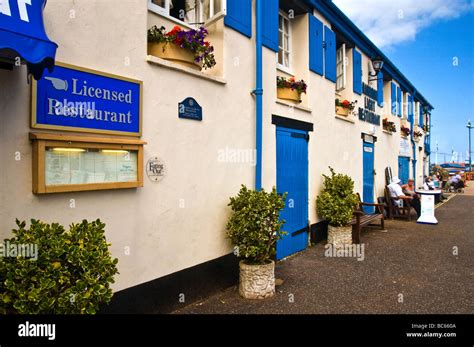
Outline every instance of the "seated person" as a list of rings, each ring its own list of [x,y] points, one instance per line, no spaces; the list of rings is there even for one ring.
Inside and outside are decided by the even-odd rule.
[[[392,178],[392,183],[388,185],[389,190],[392,198],[396,201],[401,202],[408,201],[410,204],[415,210],[418,216],[419,217],[421,213],[421,206],[420,201],[419,199],[409,195],[405,195],[400,184],[401,180],[397,177]]]
[[[415,191],[415,186],[414,179],[409,179],[407,183],[401,186],[402,188],[403,193],[408,196],[411,196],[419,199],[418,193],[417,195]]]
[[[435,187],[433,182],[430,176],[425,176],[425,181],[423,187],[424,190],[435,190]]]
[[[450,185],[451,185],[456,189],[460,189],[464,188],[464,183],[461,176],[464,172],[460,172],[455,175],[449,180]]]

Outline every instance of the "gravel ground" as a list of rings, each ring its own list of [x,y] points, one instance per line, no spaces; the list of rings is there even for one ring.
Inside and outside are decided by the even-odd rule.
[[[174,312],[180,314],[194,313],[199,314],[362,314],[388,313],[441,314],[474,313],[474,195],[470,188],[465,194],[455,196],[436,210],[439,225],[425,225],[404,221],[386,221],[386,233],[371,227],[362,233],[361,238],[365,248],[365,260],[359,261],[355,258],[332,258],[324,256],[324,244],[320,243],[299,254],[278,263],[276,267],[276,277],[283,280],[283,284],[277,286],[277,294],[272,298],[262,301],[245,300],[239,297],[237,287],[229,288],[201,302],[192,304]],[[456,246],[458,250],[458,255],[453,254]]]

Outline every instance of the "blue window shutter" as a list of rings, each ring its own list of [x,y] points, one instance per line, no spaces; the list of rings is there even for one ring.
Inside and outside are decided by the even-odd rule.
[[[310,70],[322,76],[323,74],[323,26],[322,22],[312,15],[309,15],[309,66]]]
[[[252,0],[227,0],[226,16],[224,17],[224,21],[225,25],[237,31],[250,38],[252,37]]]
[[[353,91],[361,96],[362,92],[362,59],[361,54],[357,50],[353,49]]]
[[[422,127],[424,126],[424,121],[423,108],[421,102],[419,105],[419,126]]]
[[[407,108],[408,114],[408,120],[411,124],[413,127],[414,120],[413,103],[413,96],[411,95],[409,95],[407,100],[408,102]]]
[[[384,91],[383,89],[384,85],[383,76],[383,72],[380,71],[377,76],[377,101],[379,106],[382,107],[384,102]]]
[[[336,82],[336,35],[329,27],[325,26],[324,28],[325,38],[324,36],[325,44],[325,78],[333,82]]]
[[[396,115],[397,111],[397,91],[395,83],[391,82],[391,113],[394,115]]]
[[[274,0],[270,1],[262,1],[263,11],[262,30],[263,28],[263,45],[272,50],[278,53],[279,49],[279,23],[278,25],[279,17],[279,1]]]
[[[398,116],[401,117],[402,117],[402,107],[403,103],[402,96],[402,92],[400,87],[397,87],[397,98],[398,112]]]

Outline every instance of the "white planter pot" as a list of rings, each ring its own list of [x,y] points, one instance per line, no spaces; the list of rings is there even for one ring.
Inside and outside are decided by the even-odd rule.
[[[239,265],[240,269],[239,284],[239,293],[243,298],[250,299],[263,299],[271,297],[275,294],[275,278],[274,271],[275,265],[274,261],[264,265],[247,265],[244,261],[240,261]]]
[[[339,249],[337,248],[342,248],[346,245],[352,245],[352,226],[348,226],[336,227],[329,225],[328,228],[328,241],[327,239],[328,244],[332,244],[334,248]]]

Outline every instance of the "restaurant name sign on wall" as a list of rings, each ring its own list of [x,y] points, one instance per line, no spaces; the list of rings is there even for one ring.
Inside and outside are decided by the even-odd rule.
[[[379,126],[380,126],[380,121],[381,117],[375,113],[375,109],[377,101],[377,91],[364,83],[363,85],[364,103],[364,108],[359,107],[359,119],[366,122]]]
[[[134,136],[141,136],[142,85],[140,81],[56,62],[55,70],[51,73],[46,71],[41,79],[33,82],[32,99],[32,128],[53,129]]]

